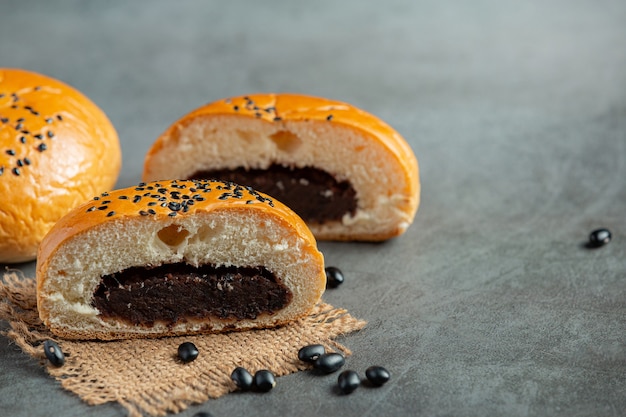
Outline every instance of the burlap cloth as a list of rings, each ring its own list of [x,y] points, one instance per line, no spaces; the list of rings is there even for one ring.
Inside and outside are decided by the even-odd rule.
[[[252,373],[260,369],[268,369],[279,376],[307,369],[307,365],[298,360],[297,353],[302,346],[319,342],[329,350],[350,354],[350,350],[332,339],[365,327],[365,322],[354,318],[344,310],[321,302],[308,317],[277,329],[227,333],[223,334],[107,342],[61,340],[53,336],[39,320],[36,303],[35,279],[22,277],[15,273],[6,273],[0,283],[0,319],[8,322],[10,328],[3,333],[17,344],[25,353],[40,360],[50,374],[66,389],[74,393],[91,406],[116,401],[128,410],[128,415],[133,417],[145,415],[158,416],[180,412],[191,404],[204,402],[211,398],[216,398],[236,389],[230,378],[231,370],[241,365]],[[66,355],[66,365],[56,369],[45,360],[42,344],[47,339],[54,339]],[[185,364],[176,359],[178,346],[185,341],[192,341],[201,353],[195,361]]]

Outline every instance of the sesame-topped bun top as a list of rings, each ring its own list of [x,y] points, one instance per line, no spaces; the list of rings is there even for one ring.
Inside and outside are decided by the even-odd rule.
[[[163,178],[203,178],[218,173],[219,177],[250,185],[281,200],[302,216],[318,239],[345,240],[383,240],[403,233],[412,222],[419,203],[420,186],[417,160],[410,146],[402,136],[383,120],[348,103],[300,94],[256,94],[222,99],[205,105],[187,114],[172,124],[155,142],[145,157],[143,180]],[[297,187],[312,185],[312,179],[329,176],[330,180],[319,185],[317,202],[295,196],[288,197],[290,177]],[[320,219],[304,213],[310,209],[316,213],[325,207],[337,207],[338,203],[347,208]],[[277,185],[271,190],[229,175],[228,170],[246,178],[265,176],[264,183]],[[338,188],[348,189],[347,197],[341,202],[338,196]]]
[[[279,214],[284,221],[290,225],[298,235],[309,241],[316,241],[304,222],[288,207],[266,195],[249,188],[229,182],[214,180],[167,180],[140,183],[136,186],[102,193],[76,208],[58,221],[41,243],[38,256],[38,268],[43,266],[56,248],[65,240],[101,224],[120,222],[132,218],[144,218],[151,221],[165,221],[173,224],[179,219],[201,212],[205,213],[225,209],[251,210],[259,212],[270,211],[274,214]]]
[[[34,259],[39,242],[58,219],[90,196],[112,188],[117,180],[121,164],[121,152],[117,133],[105,114],[92,101],[75,89],[59,81],[43,75],[18,69],[0,69],[0,196],[0,263],[20,262]]]
[[[167,335],[273,326],[300,317],[308,312],[320,298],[325,288],[324,262],[314,237],[302,219],[284,204],[250,188],[219,180],[168,180],[141,183],[136,186],[102,193],[73,210],[58,221],[41,243],[37,263],[37,295],[40,318],[55,333],[66,337],[99,338],[103,339]],[[251,269],[268,271],[270,285],[287,291],[287,295],[276,305],[261,308],[262,312],[246,316],[247,301],[215,307],[220,312],[198,313],[198,309],[206,308],[204,302],[221,302],[217,293],[200,302],[195,299],[208,291],[221,291],[227,286],[248,301],[256,290],[244,290],[247,285],[255,286],[264,279],[260,277],[239,281],[237,276],[248,274]],[[212,290],[207,290],[211,276],[216,274],[222,283]],[[151,296],[160,307],[141,309]],[[159,316],[157,311],[177,309],[173,317]],[[123,278],[133,271],[140,271],[143,279]],[[115,301],[120,288],[128,288],[120,295],[125,301]],[[275,298],[276,291],[268,290],[268,299]],[[234,292],[226,294],[226,304]],[[151,317],[138,319],[142,313]],[[170,302],[176,305],[163,307]]]

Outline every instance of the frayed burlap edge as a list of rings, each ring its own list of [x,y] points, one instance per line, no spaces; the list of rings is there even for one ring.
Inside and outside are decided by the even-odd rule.
[[[290,324],[274,329],[219,334],[103,342],[62,340],[52,335],[39,319],[37,311],[35,281],[12,272],[5,274],[0,283],[0,320],[8,321],[10,329],[3,333],[12,340],[27,354],[42,361],[49,373],[66,389],[76,394],[89,405],[117,402],[126,408],[130,417],[146,415],[157,416],[181,412],[191,404],[199,404],[237,389],[229,377],[235,367],[242,366],[253,373],[260,369],[270,369],[277,377],[303,370],[310,366],[298,360],[297,353],[302,346],[319,342],[329,350],[350,354],[349,349],[334,341],[336,337],[362,329],[366,323],[353,317],[345,310],[323,303],[317,305],[311,315]],[[41,344],[48,339],[56,340],[67,357],[64,367],[56,368],[46,362]],[[185,364],[177,360],[177,347],[184,341],[192,341],[201,353],[195,361]]]

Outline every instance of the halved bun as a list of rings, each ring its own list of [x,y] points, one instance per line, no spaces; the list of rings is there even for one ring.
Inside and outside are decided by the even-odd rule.
[[[326,284],[323,257],[317,248],[315,239],[303,221],[283,204],[249,188],[222,181],[173,181],[153,182],[102,194],[63,217],[43,240],[38,256],[37,275],[38,308],[41,319],[55,334],[66,338],[105,339],[149,337],[270,327],[285,323],[306,315],[320,299]]]
[[[106,115],[91,101],[77,90],[61,82],[40,74],[17,69],[0,69],[0,263],[10,263],[34,260],[40,242],[56,221],[70,210],[94,195],[114,187],[121,167],[121,151],[116,131]]]
[[[417,161],[409,145],[394,129],[380,119],[349,104],[310,96],[291,94],[259,94],[219,100],[196,109],[171,125],[156,141],[145,157],[143,180],[167,178],[222,178],[242,183],[269,194],[291,207],[306,221],[316,238],[326,240],[358,240],[371,241],[384,240],[403,233],[413,221],[419,202],[420,187]]]

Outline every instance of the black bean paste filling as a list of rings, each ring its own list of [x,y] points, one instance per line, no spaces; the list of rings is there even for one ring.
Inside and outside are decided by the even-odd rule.
[[[190,176],[191,179],[202,179],[215,178],[249,186],[256,190],[267,194],[287,205],[293,210],[306,222],[312,224],[319,224],[331,221],[340,221],[345,214],[354,215],[357,209],[356,192],[348,180],[338,181],[331,175],[325,171],[312,167],[296,168],[273,164],[267,169],[249,169],[241,168],[221,170],[199,171]]]
[[[101,282],[94,294],[92,305],[100,311],[100,317],[122,320],[133,325],[152,326],[157,321],[170,326],[192,319],[215,317],[222,319],[253,319],[264,313],[272,314],[287,306],[292,298],[292,293],[287,287],[278,281],[275,275],[263,267],[215,267],[211,265],[196,267],[183,263],[174,263],[151,268],[147,267],[135,267],[102,277]]]

